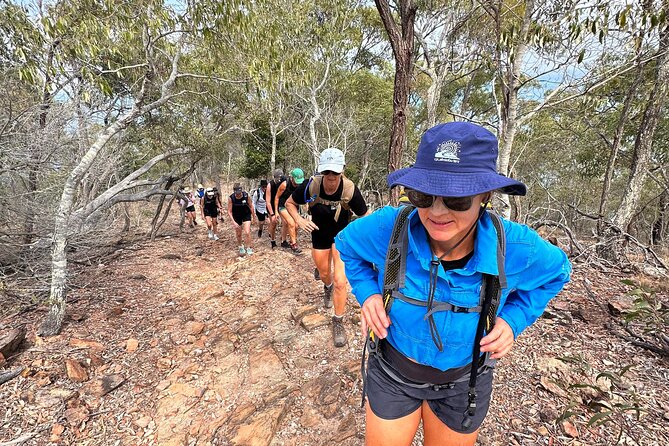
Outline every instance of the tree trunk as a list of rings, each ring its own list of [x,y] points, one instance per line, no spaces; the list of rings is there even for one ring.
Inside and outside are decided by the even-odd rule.
[[[151,241],[154,241],[156,235],[158,231],[166,220],[168,216],[171,209],[173,203],[176,197],[175,193],[171,198],[169,202],[166,210],[162,218],[158,221],[164,204],[165,196],[161,196],[160,203],[157,209],[156,214],[154,221],[152,225],[152,230],[150,236]],[[165,188],[166,190],[170,190],[172,186],[177,179],[175,178],[170,178],[167,182]]]
[[[368,174],[369,170],[369,161],[370,151],[366,140],[363,152],[362,166],[359,180],[357,185],[358,189],[362,190]]]
[[[389,37],[395,60],[395,72],[393,102],[393,116],[387,166],[389,174],[401,167],[402,155],[406,140],[408,98],[410,92],[413,63],[414,31],[414,24],[416,12],[416,7],[412,0],[398,0],[400,21],[399,25],[395,22],[387,0],[374,0]],[[395,188],[391,194],[391,205],[397,206],[399,202],[399,191]]]
[[[615,136],[610,148],[610,155],[608,160],[604,179],[602,187],[599,210],[598,233],[600,235],[607,230],[607,226],[603,224],[602,219],[606,218],[606,209],[608,201],[611,183],[614,174],[617,157],[624,132],[625,125],[627,121],[633,98],[636,94],[637,89],[642,80],[642,70],[640,69],[634,82],[628,91],[624,101],[623,108],[617,124]]]
[[[437,112],[440,100],[442,85],[443,87],[443,78],[437,74],[431,78],[432,81],[427,91],[426,103],[427,115],[427,129],[434,127],[437,123]]]
[[[272,141],[271,145],[270,168],[270,173],[274,171],[276,166],[276,162],[277,140],[277,130],[276,125],[272,122],[270,122],[270,130]],[[228,178],[229,176],[229,170],[230,164],[229,162],[228,171]]]
[[[669,88],[669,29],[664,29],[660,34],[660,44],[657,52],[658,56],[653,89],[650,93],[640,126],[636,136],[631,170],[622,201],[613,219],[613,223],[623,230],[630,224],[641,197],[641,191],[647,176],[653,145],[653,139],[661,111],[666,101],[667,92]],[[669,5],[664,8],[669,13]]]
[[[66,249],[67,245],[70,216],[77,188],[81,179],[89,169],[95,160],[99,152],[112,137],[123,128],[137,115],[139,110],[135,107],[105,130],[97,139],[70,174],[65,183],[56,215],[52,245],[52,258],[51,285],[49,302],[50,308],[48,315],[38,330],[38,336],[51,336],[57,334],[60,330],[65,313],[67,265]]]
[[[658,215],[656,219],[653,223],[651,235],[651,244],[656,245],[663,243],[666,234],[667,222],[669,215],[669,192],[665,189],[660,196],[658,204]]]
[[[518,126],[518,91],[520,87],[521,71],[524,56],[527,51],[527,38],[531,23],[534,10],[534,0],[526,0],[525,9],[517,44],[513,50],[513,58],[507,55],[509,65],[504,72],[500,72],[500,77],[503,81],[503,94],[501,110],[500,137],[500,143],[497,167],[499,173],[508,176],[512,175],[509,171],[510,156]],[[502,214],[508,219],[511,215],[511,205],[508,195],[503,195],[499,198],[503,204]],[[497,14],[502,14],[501,9],[497,9]],[[501,16],[496,19],[501,23]]]

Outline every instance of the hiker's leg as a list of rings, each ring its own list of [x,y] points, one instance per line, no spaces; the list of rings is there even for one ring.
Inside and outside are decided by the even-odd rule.
[[[478,430],[467,434],[459,433],[451,429],[438,418],[431,409],[427,401],[423,401],[422,408],[422,413],[424,433],[424,446],[473,446],[476,442],[478,434]]]
[[[251,221],[244,221],[242,225],[242,228],[246,242],[246,247],[252,247],[252,242],[250,233]]]
[[[387,420],[379,417],[371,410],[369,403],[366,403],[366,421],[365,446],[411,446],[421,418],[421,408],[403,417],[391,420]]]
[[[287,226],[284,222],[281,226],[281,242],[285,241],[287,239],[288,233],[288,224]]]
[[[319,249],[311,248],[312,256],[314,263],[320,274],[320,278],[325,285],[331,285],[333,281],[330,264],[330,249]]]
[[[212,218],[209,216],[205,216],[205,219],[208,230],[212,231]]]
[[[454,446],[471,446],[475,444],[479,429],[489,410],[491,396],[494,371],[490,369],[478,375],[476,385],[476,406],[474,414],[469,420],[471,424],[465,429],[462,425],[469,398],[469,380],[456,382],[453,388],[448,390],[446,399],[431,399],[423,402],[422,407],[425,446],[435,446],[439,445]]]
[[[345,273],[345,267],[334,244],[333,243],[331,251],[334,273],[334,292],[333,296],[334,304],[334,311],[335,315],[344,315],[347,299],[348,285]]]
[[[288,234],[291,240],[291,244],[295,244],[297,242],[296,231],[296,225],[293,219],[285,208],[281,208],[280,213],[282,219],[284,224],[287,228]]]

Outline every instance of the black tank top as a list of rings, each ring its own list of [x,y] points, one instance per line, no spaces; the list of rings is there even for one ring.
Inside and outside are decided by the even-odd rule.
[[[216,196],[215,194],[210,197],[206,194],[203,196],[204,208],[208,209],[209,210],[216,210],[217,208]]]
[[[275,200],[278,190],[278,189],[281,184],[285,179],[286,178],[282,177],[281,178],[278,182],[274,180],[270,181],[271,189],[271,194],[270,201],[272,208],[275,204]],[[273,208],[274,212],[278,210]]]
[[[279,198],[279,207],[285,207],[285,204],[287,200],[297,188],[297,186],[292,184],[293,183],[291,179],[285,179],[286,187],[284,191],[280,197]]]
[[[240,198],[236,198],[234,193],[230,195],[230,197],[232,204],[232,212],[233,216],[240,218],[241,217],[250,216],[251,212],[248,206],[248,195],[245,191]]]

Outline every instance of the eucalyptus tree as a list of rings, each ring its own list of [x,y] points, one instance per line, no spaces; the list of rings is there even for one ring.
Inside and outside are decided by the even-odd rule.
[[[387,166],[389,173],[401,167],[403,149],[406,144],[407,122],[407,111],[413,70],[414,40],[414,29],[417,7],[413,0],[397,0],[394,12],[388,0],[375,0],[376,6],[387,33],[392,49],[395,62],[395,77],[393,99],[393,110],[391,138],[389,148]],[[391,204],[397,205],[399,194],[396,188],[391,196]]]

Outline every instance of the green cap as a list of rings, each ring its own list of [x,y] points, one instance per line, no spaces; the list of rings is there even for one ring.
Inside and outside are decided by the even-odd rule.
[[[304,172],[299,168],[294,168],[290,173],[291,176],[296,184],[301,184],[304,180]]]

